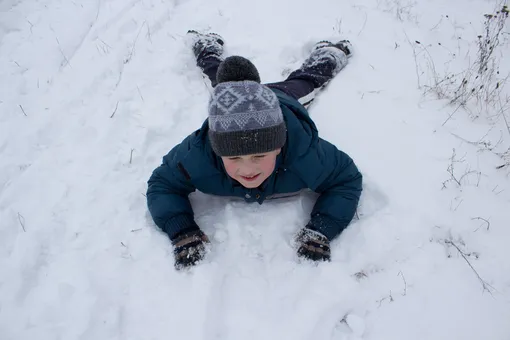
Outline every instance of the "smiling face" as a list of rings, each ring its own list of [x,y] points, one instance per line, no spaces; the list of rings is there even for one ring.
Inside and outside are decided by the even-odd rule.
[[[223,161],[226,170],[229,176],[237,181],[247,188],[255,188],[259,186],[271,175],[275,168],[276,158],[282,150],[280,149],[266,153],[232,157],[221,157]]]

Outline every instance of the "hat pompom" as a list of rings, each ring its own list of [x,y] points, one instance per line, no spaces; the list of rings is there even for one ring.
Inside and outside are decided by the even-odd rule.
[[[258,71],[254,64],[249,60],[243,57],[239,56],[232,56],[227,58],[219,65],[216,77],[218,83],[221,83],[235,81],[247,81],[245,80],[254,81],[260,83],[261,81]]]

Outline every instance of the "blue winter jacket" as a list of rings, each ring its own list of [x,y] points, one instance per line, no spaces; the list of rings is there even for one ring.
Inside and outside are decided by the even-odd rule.
[[[241,197],[247,202],[257,202],[261,204],[267,199],[285,196],[296,193],[308,188],[320,194],[311,214],[311,218],[307,226],[322,233],[330,240],[342,232],[351,221],[355,213],[362,189],[362,176],[350,157],[330,143],[318,137],[318,132],[306,109],[296,100],[278,90],[273,89],[279,100],[281,109],[287,126],[287,141],[276,161],[275,170],[258,189],[248,189],[228,176],[221,159],[212,150],[208,136],[208,121],[206,120],[201,128],[190,135],[180,144],[174,147],[163,159],[162,165],[155,169],[148,182],[147,200],[150,212],[156,224],[173,239],[178,233],[184,230],[198,227],[194,219],[194,214],[187,195],[196,190],[212,195]]]

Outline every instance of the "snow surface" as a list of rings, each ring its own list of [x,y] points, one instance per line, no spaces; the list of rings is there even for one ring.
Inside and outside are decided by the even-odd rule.
[[[492,11],[496,2],[483,0],[415,1],[401,0],[298,1],[115,0],[79,1],[48,0],[4,0],[0,2],[0,340],[42,339],[329,339],[510,339],[510,183],[501,158],[466,141],[491,140],[493,144],[502,136],[508,148],[509,132],[499,123],[458,110],[448,123],[441,126],[454,109],[417,89],[417,70],[412,41],[429,45],[439,68],[451,59],[451,51],[458,51],[454,64],[462,68],[467,50],[482,30],[483,14]],[[358,219],[332,244],[332,262],[316,265],[298,262],[290,239],[306,222],[315,197],[309,194],[259,205],[195,194],[191,195],[198,223],[213,240],[205,262],[187,272],[174,271],[172,249],[166,236],[155,227],[145,206],[146,181],[165,153],[202,124],[207,113],[208,87],[194,61],[184,33],[190,28],[219,32],[227,41],[226,54],[241,54],[255,62],[265,83],[280,80],[305,59],[307,45],[324,38],[349,38],[356,54],[309,109],[322,135],[354,158],[366,178]],[[455,148],[457,178],[470,171],[457,186],[447,171]],[[477,275],[487,283],[487,292]]]

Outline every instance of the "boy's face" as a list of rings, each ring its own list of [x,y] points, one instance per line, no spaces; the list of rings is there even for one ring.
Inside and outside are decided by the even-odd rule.
[[[266,153],[232,157],[221,157],[223,161],[226,170],[229,176],[237,181],[247,188],[255,188],[262,184],[272,173],[274,170],[276,161],[276,157],[280,154],[281,149],[279,149]]]

